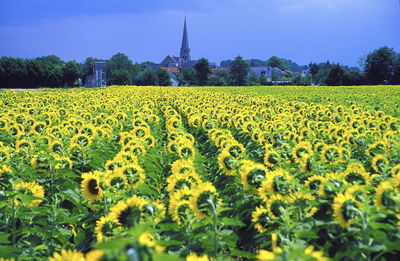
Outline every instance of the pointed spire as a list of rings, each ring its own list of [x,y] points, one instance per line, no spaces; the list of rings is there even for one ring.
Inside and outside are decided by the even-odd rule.
[[[184,27],[182,40],[182,44],[180,52],[180,55],[181,63],[183,63],[191,60],[190,53],[189,43],[188,36],[186,20],[186,16],[185,15],[184,23]]]

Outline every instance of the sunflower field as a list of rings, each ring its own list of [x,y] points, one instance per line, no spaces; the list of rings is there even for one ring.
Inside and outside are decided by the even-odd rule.
[[[64,261],[127,260],[132,261],[181,260],[400,260],[400,86],[350,87],[203,87],[193,88],[114,86],[108,88],[29,91],[0,91],[0,260],[49,260]]]

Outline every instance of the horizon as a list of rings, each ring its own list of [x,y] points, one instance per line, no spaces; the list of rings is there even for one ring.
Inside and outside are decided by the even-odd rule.
[[[400,51],[400,6],[399,1],[384,1],[372,0],[367,3],[362,1],[334,0],[330,1],[302,0],[269,1],[255,0],[214,1],[208,0],[199,3],[192,1],[169,0],[163,1],[157,0],[149,4],[141,0],[130,2],[119,0],[114,5],[102,0],[95,6],[90,5],[91,1],[80,3],[76,0],[60,3],[54,3],[50,0],[41,0],[37,1],[5,0],[0,6],[0,32],[3,36],[3,40],[0,44],[0,56],[8,56],[24,58],[32,58],[50,55],[55,55],[64,60],[75,60],[82,63],[88,57],[107,59],[119,52],[127,54],[134,63],[150,61],[158,63],[167,55],[178,55],[182,38],[184,17],[187,17],[189,43],[193,59],[205,58],[219,65],[222,60],[233,59],[239,55],[246,59],[255,59],[266,60],[272,56],[289,59],[300,65],[306,65],[312,62],[329,62],[358,67],[359,58],[380,47],[387,46],[396,51]],[[258,4],[256,8],[251,4]]]

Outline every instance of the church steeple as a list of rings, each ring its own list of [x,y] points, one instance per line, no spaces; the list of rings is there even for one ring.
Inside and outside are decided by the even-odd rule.
[[[182,40],[182,44],[180,52],[180,60],[181,64],[191,60],[189,44],[187,28],[186,22],[186,18],[185,16],[184,25],[183,36]]]

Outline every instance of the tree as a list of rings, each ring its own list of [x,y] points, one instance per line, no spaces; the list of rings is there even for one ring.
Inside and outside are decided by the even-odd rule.
[[[330,86],[336,86],[343,85],[343,83],[345,72],[341,66],[339,65],[334,65],[330,70],[327,77],[325,81],[326,84]]]
[[[158,85],[158,79],[157,75],[153,70],[149,69],[148,69],[138,73],[136,77],[134,82],[136,85],[149,86],[154,86]]]
[[[81,77],[82,73],[82,72],[78,64],[74,61],[69,61],[64,65],[62,69],[63,71],[63,80],[66,85],[72,87],[75,85],[75,81],[76,81]]]
[[[211,72],[209,62],[207,59],[203,58],[201,58],[194,66],[195,72],[196,70],[196,77],[197,85],[199,86],[203,86],[207,84],[209,75]]]
[[[25,60],[18,58],[6,57],[2,57],[0,61],[0,67],[2,68],[0,78],[1,87],[6,88],[25,88],[25,85],[27,77],[26,63]]]
[[[278,68],[283,71],[285,70],[284,64],[283,60],[276,56],[274,56],[270,57],[267,61],[267,66],[271,67],[275,67]]]
[[[249,71],[249,66],[247,62],[243,60],[244,59],[240,56],[239,56],[234,59],[234,60],[231,65],[231,70],[230,72],[232,81],[232,85],[239,86],[243,86],[247,84],[248,75]]]
[[[260,84],[259,79],[256,73],[252,72],[254,73],[251,73],[248,79],[248,85],[251,86],[259,86]]]
[[[395,63],[396,63],[396,54],[392,48],[384,47],[378,49],[367,55],[365,63],[365,70],[367,82],[370,84],[389,84],[393,79]]]
[[[309,66],[309,71],[313,78],[313,80],[315,76],[318,72],[320,68],[319,68],[318,64],[314,63],[310,63]]]
[[[164,68],[159,68],[157,71],[158,81],[158,85],[161,86],[171,86],[172,84],[170,76],[167,70],[163,69]]]
[[[113,71],[118,70],[124,70],[128,71],[131,75],[131,77],[135,77],[138,72],[138,67],[134,65],[132,61],[130,60],[128,56],[122,53],[118,53],[114,55],[106,62],[106,71],[107,75],[111,75]]]
[[[132,77],[130,72],[126,70],[122,69],[123,70],[113,70],[110,75],[108,79],[108,83],[111,85],[130,85],[132,82]]]
[[[188,82],[189,85],[195,85],[196,83],[196,71],[191,67],[186,67],[188,68],[184,68],[181,72],[182,77],[184,81]]]

